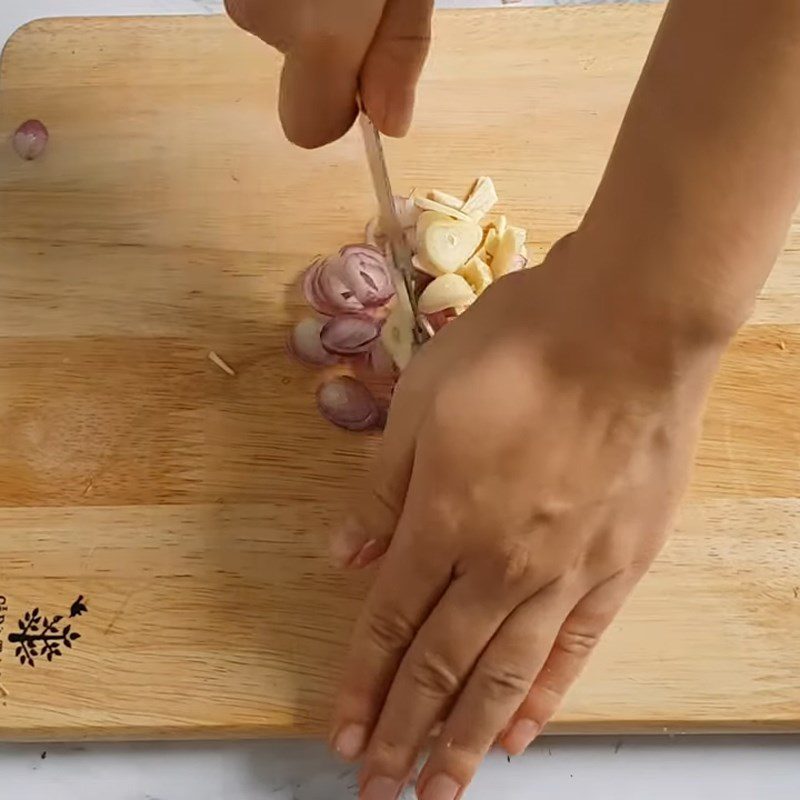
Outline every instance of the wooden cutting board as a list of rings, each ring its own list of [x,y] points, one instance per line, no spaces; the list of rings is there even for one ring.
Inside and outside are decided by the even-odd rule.
[[[222,18],[41,21],[18,32],[3,54],[0,101],[0,266],[0,738],[20,739],[104,737],[321,735],[346,642],[368,578],[343,578],[326,564],[325,537],[361,482],[376,440],[333,430],[317,417],[312,396],[317,376],[286,360],[283,344],[287,326],[301,311],[290,285],[311,258],[357,238],[373,207],[361,145],[355,136],[320,152],[301,152],[283,141],[274,113],[278,59]],[[800,231],[797,225],[749,324],[733,345],[714,389],[692,489],[676,535],[606,638],[554,727],[559,731],[800,730]],[[479,174],[493,175],[510,218],[529,228],[537,254],[577,224],[591,196],[659,18],[660,8],[620,8],[459,12],[438,15],[436,49],[423,84],[414,135],[388,149],[398,189],[435,186],[458,194]],[[44,119],[53,136],[43,160],[23,164],[12,152],[6,137],[28,116]],[[206,359],[214,349],[237,370],[231,378]]]

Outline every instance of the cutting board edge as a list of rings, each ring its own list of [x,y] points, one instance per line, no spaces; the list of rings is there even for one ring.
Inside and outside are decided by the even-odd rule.
[[[134,726],[129,725],[124,729],[99,726],[39,726],[34,730],[17,729],[13,731],[0,726],[0,743],[38,743],[58,740],[63,742],[190,741],[278,739],[326,740],[330,732],[324,726],[294,727],[249,725]],[[560,736],[669,736],[750,735],[756,734],[775,735],[800,734],[800,717],[792,720],[717,720],[699,721],[654,720],[650,722],[634,721],[553,722],[546,728],[545,735]]]

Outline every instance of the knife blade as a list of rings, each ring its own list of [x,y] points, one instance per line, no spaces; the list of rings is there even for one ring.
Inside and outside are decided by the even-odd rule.
[[[412,252],[406,240],[402,226],[398,217],[380,133],[367,114],[362,110],[359,115],[359,121],[365,146],[368,164],[379,209],[381,228],[387,237],[392,257],[396,288],[399,296],[407,305],[413,337],[417,347],[431,337],[428,328],[422,321],[418,310],[416,288],[416,275],[412,260]]]

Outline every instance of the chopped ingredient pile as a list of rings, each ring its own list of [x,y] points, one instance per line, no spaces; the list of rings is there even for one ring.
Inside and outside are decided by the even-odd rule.
[[[314,262],[304,273],[302,282],[305,299],[318,316],[308,316],[296,324],[289,338],[289,350],[297,359],[320,368],[347,364],[359,375],[395,380],[413,356],[413,338],[408,319],[396,299],[389,247],[377,217],[366,224],[365,243],[345,246],[339,253]],[[528,266],[525,229],[510,225],[504,215],[488,216],[499,200],[492,179],[480,176],[464,201],[436,189],[424,196],[395,197],[395,207],[413,257],[417,275],[418,307],[434,334],[468,308],[494,281]],[[385,417],[384,409],[365,383],[349,375],[339,375],[321,385],[316,397],[322,415],[333,423],[350,430],[365,430],[380,427]]]

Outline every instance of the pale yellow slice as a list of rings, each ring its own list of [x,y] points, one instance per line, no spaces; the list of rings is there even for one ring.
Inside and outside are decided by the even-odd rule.
[[[478,297],[493,282],[493,275],[490,267],[484,260],[477,256],[475,256],[463,267],[457,273],[465,278]]]
[[[494,278],[498,279],[509,273],[520,270],[525,265],[520,252],[524,245],[524,240],[520,245],[518,232],[523,229],[516,229],[509,227],[503,236],[499,238],[493,259],[491,263],[491,268]]]
[[[455,272],[473,256],[483,240],[483,229],[473,221],[462,221],[434,211],[426,211],[421,214],[417,224],[417,259],[422,270],[434,276]]]
[[[490,177],[483,176],[478,178],[469,196],[461,208],[464,213],[479,221],[494,207],[498,200],[498,196],[493,182]]]
[[[432,190],[429,194],[429,199],[433,201],[457,210],[461,210],[464,204],[464,201],[447,193],[436,190]]]
[[[420,313],[431,314],[451,308],[462,308],[471,305],[478,297],[465,278],[457,274],[446,274],[437,278],[427,286],[420,296],[418,305]]]
[[[416,207],[423,211],[434,211],[460,221],[471,222],[475,222],[474,218],[470,215],[460,210],[424,197],[415,197],[414,200]]]

